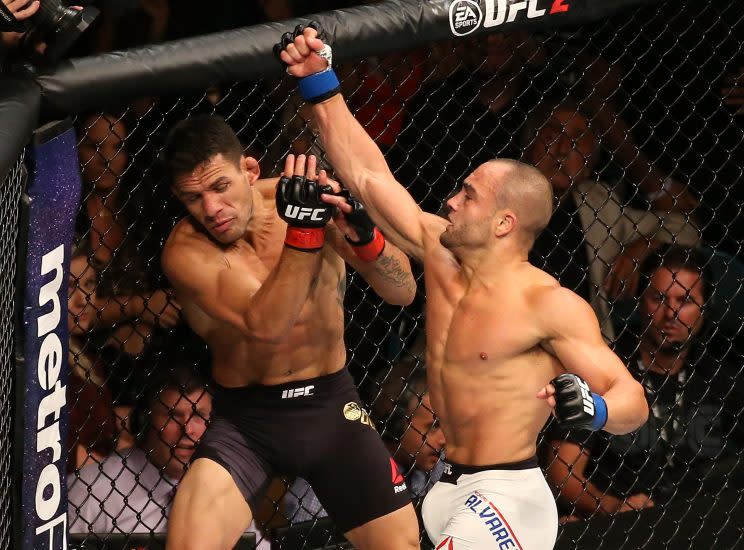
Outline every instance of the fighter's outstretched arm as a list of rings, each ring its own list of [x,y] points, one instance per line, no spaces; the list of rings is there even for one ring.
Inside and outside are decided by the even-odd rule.
[[[325,150],[337,174],[348,189],[364,203],[372,218],[379,226],[388,239],[397,245],[409,256],[422,260],[426,240],[434,237],[438,243],[438,235],[446,228],[447,221],[422,211],[404,187],[396,181],[378,147],[350,112],[342,96],[338,94],[313,105],[314,111]],[[323,72],[328,66],[328,61],[317,53],[325,46],[314,28],[306,27],[302,33],[284,47],[279,55],[282,61],[287,64],[289,73],[296,77],[301,78]]]
[[[595,313],[587,303],[574,293],[562,287],[556,286],[540,289],[534,298],[533,309],[538,326],[545,336],[543,347],[558,358],[568,373],[576,374],[588,383],[590,390],[602,397],[606,405],[607,417],[603,429],[612,434],[624,434],[639,428],[648,418],[648,406],[642,386],[634,380],[621,360],[607,345],[602,337]],[[555,387],[550,384],[538,392],[538,397],[546,400],[553,408],[556,404]]]

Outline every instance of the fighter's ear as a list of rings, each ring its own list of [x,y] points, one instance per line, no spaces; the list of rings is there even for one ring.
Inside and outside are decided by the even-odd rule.
[[[497,237],[501,237],[505,236],[513,231],[517,228],[517,218],[515,213],[510,210],[505,210],[498,213],[495,219],[496,222],[495,227],[495,234]]]
[[[257,180],[260,176],[260,166],[257,160],[250,156],[241,156],[241,167],[242,171],[246,173],[250,184]]]

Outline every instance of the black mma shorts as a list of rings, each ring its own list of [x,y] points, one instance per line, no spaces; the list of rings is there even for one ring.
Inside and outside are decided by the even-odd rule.
[[[345,532],[401,508],[411,502],[404,480],[362,406],[352,378],[345,368],[335,373],[313,379],[272,386],[253,385],[248,387],[228,388],[215,385],[212,420],[192,459],[206,458],[215,461],[227,469],[254,513],[271,479],[277,474],[303,477],[309,482],[327,512],[341,530]]]

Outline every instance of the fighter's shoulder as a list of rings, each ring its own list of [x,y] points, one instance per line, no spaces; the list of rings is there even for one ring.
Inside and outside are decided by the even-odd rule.
[[[552,277],[546,274],[544,278],[537,278],[528,285],[526,292],[528,302],[536,320],[542,327],[555,329],[566,325],[578,326],[586,322],[596,318],[590,305],[582,298],[570,289],[562,286]]]
[[[196,245],[198,248],[203,238],[203,234],[199,232],[192,219],[188,216],[178,221],[167,238],[164,246],[163,255],[172,254],[176,251],[181,251],[182,248]]]
[[[254,183],[255,188],[258,190],[261,195],[263,200],[272,203],[275,201],[276,192],[276,188],[279,178],[277,177],[270,178],[265,178],[257,180]]]
[[[187,217],[180,220],[171,232],[164,246],[162,254],[162,263],[166,272],[171,268],[196,261],[205,262],[217,252],[217,247],[204,233],[198,229],[191,218]]]

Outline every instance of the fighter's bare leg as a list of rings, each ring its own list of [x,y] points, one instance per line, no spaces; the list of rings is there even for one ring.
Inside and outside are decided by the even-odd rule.
[[[201,458],[194,461],[179,485],[169,518],[166,550],[231,550],[252,521],[251,510],[228,471],[218,463],[208,459]]]
[[[418,524],[412,503],[404,507],[383,516],[370,521],[345,533],[346,538],[350,541],[357,550],[416,550],[420,549]]]

